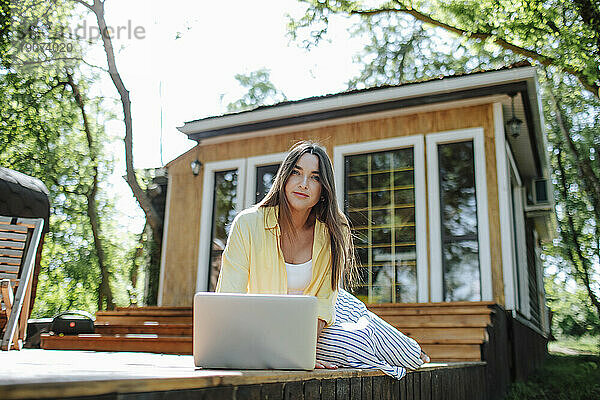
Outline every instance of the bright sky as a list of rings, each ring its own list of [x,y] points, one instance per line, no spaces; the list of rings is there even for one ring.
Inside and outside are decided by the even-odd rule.
[[[132,29],[142,27],[146,35],[143,39],[129,39],[125,30],[121,30],[121,37],[114,40],[117,64],[123,80],[131,95],[133,120],[134,160],[136,168],[161,167],[161,107],[162,111],[162,162],[167,163],[196,144],[175,128],[184,122],[202,117],[223,114],[227,104],[240,98],[245,92],[233,77],[238,73],[248,73],[264,67],[271,70],[271,81],[291,100],[345,90],[347,81],[360,70],[351,58],[363,47],[359,39],[350,39],[346,29],[352,24],[346,19],[333,19],[330,30],[331,42],[324,42],[309,52],[290,41],[286,34],[287,14],[302,16],[304,5],[293,0],[226,1],[201,2],[174,0],[168,2],[153,0],[109,0],[105,3],[107,25],[116,28],[131,23]],[[131,232],[140,232],[144,216],[134,202],[130,190],[121,177],[124,173],[124,143],[119,140],[112,150],[117,158],[113,181],[118,209],[131,218],[125,224]],[[108,76],[104,74],[98,90],[100,95],[117,99],[117,92]],[[124,136],[124,125],[120,119],[105,124],[108,132],[120,138]],[[105,55],[100,47],[90,58],[94,64],[106,67]],[[90,18],[86,23],[95,25],[95,20]]]

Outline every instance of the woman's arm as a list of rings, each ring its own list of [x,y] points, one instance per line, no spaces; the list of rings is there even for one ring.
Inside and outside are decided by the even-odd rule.
[[[232,224],[230,234],[225,248],[222,255],[222,263],[216,288],[216,292],[233,293],[247,293],[247,289],[249,276],[249,266],[250,260],[249,253],[249,246],[250,234],[241,220],[238,215],[234,220]]]
[[[317,359],[315,364],[315,368],[320,369],[325,369],[323,368],[331,369],[335,369],[338,367],[337,366],[331,363]],[[317,341],[322,331],[326,324],[325,320],[319,319],[318,318],[317,331]]]

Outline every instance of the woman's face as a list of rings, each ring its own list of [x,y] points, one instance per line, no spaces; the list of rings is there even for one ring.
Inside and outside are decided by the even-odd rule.
[[[319,168],[319,158],[313,154],[305,153],[299,158],[288,179],[284,188],[286,197],[292,210],[297,211],[305,211],[317,204],[320,199],[322,186],[320,181]]]

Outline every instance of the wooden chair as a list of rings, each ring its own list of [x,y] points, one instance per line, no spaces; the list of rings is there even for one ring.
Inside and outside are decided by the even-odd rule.
[[[31,287],[32,277],[35,266],[36,252],[41,238],[44,219],[31,219],[0,216],[0,330],[2,334],[0,346],[2,350],[21,349],[25,335],[27,325],[29,306],[31,299]],[[5,325],[3,331],[1,325],[4,321]]]

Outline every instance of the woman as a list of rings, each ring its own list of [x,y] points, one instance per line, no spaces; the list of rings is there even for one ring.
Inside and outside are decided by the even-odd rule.
[[[407,337],[366,309],[363,303],[339,287],[344,279],[351,284],[356,272],[354,249],[348,221],[337,205],[332,164],[324,149],[316,143],[300,142],[292,148],[279,169],[269,193],[259,204],[240,213],[233,222],[222,260],[222,266],[217,285],[217,292],[286,294],[302,294],[316,296],[318,304],[317,358],[315,368],[335,368],[339,366],[360,368],[379,369],[399,379],[403,377],[407,368],[415,369],[428,359],[414,340]]]

